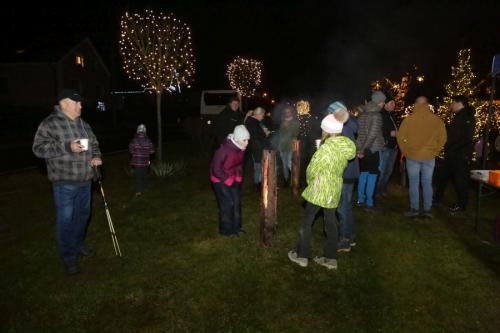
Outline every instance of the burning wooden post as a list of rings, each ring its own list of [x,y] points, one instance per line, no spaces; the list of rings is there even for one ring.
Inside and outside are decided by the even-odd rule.
[[[262,218],[261,229],[261,242],[266,246],[271,245],[277,222],[277,196],[276,151],[264,150],[263,152],[262,167],[262,182],[261,205]]]
[[[301,173],[300,167],[301,169],[300,163],[301,159],[300,140],[293,140],[293,148],[291,178],[291,183],[292,191],[295,196],[299,196],[300,194],[300,171]]]

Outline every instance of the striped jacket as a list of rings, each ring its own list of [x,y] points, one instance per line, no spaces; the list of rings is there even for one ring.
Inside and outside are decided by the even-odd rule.
[[[144,132],[138,132],[129,144],[129,152],[132,156],[131,158],[130,165],[133,167],[145,167],[149,166],[150,162],[150,154],[154,154],[154,147],[151,141]]]
[[[47,167],[48,177],[51,182],[85,182],[93,179],[93,172],[90,163],[90,159],[101,156],[98,142],[89,124],[79,117],[73,120],[68,117],[56,106],[53,112],[41,122],[35,135],[32,150],[37,157],[45,159]],[[84,138],[89,139],[89,145],[88,150],[78,153],[71,152],[70,144],[75,140]]]
[[[339,137],[328,138],[320,147],[313,156],[307,168],[306,175],[308,185],[302,194],[302,198],[313,204],[325,208],[337,208],[340,198],[343,181],[343,173],[349,160],[353,159],[356,155],[356,148],[354,143],[348,138],[344,136],[337,136]]]

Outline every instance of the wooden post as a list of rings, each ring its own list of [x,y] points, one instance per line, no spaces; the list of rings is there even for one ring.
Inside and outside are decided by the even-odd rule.
[[[301,157],[300,140],[293,140],[293,148],[291,176],[291,185],[294,196],[299,196],[300,194],[300,171],[301,173],[300,167]]]
[[[263,152],[262,167],[262,181],[261,204],[262,223],[261,224],[261,240],[262,244],[267,246],[271,245],[277,222],[277,190],[276,157],[276,151],[264,150]]]

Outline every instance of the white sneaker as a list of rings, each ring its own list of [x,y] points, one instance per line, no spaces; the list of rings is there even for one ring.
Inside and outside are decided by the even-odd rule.
[[[337,260],[335,259],[329,259],[325,257],[315,257],[314,260],[317,263],[327,268],[328,269],[337,269]]]
[[[309,259],[305,258],[298,257],[296,252],[294,251],[289,251],[288,254],[288,258],[293,262],[297,264],[302,267],[307,267],[308,265],[308,260]]]

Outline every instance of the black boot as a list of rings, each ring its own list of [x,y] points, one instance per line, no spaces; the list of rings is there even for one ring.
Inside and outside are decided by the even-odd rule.
[[[258,193],[261,192],[261,183],[256,183],[258,184],[254,184],[255,193],[256,192]]]
[[[285,178],[283,182],[283,188],[286,188],[290,186],[290,178]]]
[[[66,273],[68,276],[75,275],[80,273],[80,269],[77,261],[75,260],[76,261],[65,262],[64,265]]]

